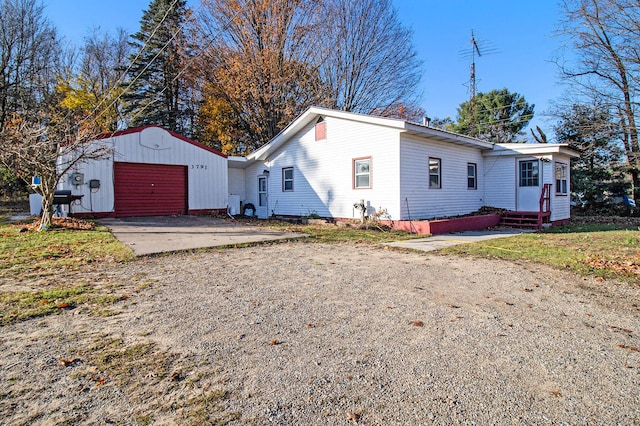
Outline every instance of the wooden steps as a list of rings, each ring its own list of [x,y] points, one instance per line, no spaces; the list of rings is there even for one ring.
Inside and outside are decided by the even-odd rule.
[[[551,212],[520,211],[508,211],[503,214],[499,226],[537,229],[541,229],[544,223],[549,223]]]
[[[506,211],[501,218],[499,226],[539,229],[542,229],[544,223],[545,224],[550,223],[551,211],[551,184],[544,184],[541,193],[539,200],[539,211]]]

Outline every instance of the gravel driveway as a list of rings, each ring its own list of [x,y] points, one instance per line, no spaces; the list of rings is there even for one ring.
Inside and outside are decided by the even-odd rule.
[[[176,407],[208,389],[224,389],[211,416],[226,417],[230,424],[383,425],[454,424],[639,424],[640,416],[640,290],[627,285],[582,278],[531,263],[516,264],[497,260],[477,260],[385,249],[378,247],[291,242],[216,252],[145,258],[104,271],[101,280],[147,282],[148,286],[121,304],[119,316],[101,317],[71,310],[58,315],[3,327],[0,348],[3,395],[0,399],[1,423],[48,424],[57,421],[133,424],[197,423],[193,413]],[[84,371],[97,371],[90,355],[81,350],[99,335],[101,340],[116,336],[129,346],[152,341],[160,353],[172,353],[170,370],[180,367],[174,382],[129,370],[136,383],[118,385],[118,378],[104,370],[105,384],[82,387],[89,377]],[[56,360],[78,355],[77,365],[60,367]]]

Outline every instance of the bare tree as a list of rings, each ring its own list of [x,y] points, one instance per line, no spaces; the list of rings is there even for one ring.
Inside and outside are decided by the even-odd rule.
[[[577,51],[576,60],[571,63],[559,63],[564,76],[572,82],[576,95],[600,101],[618,120],[625,149],[629,172],[632,176],[635,196],[640,196],[640,150],[637,125],[638,99],[640,89],[640,3],[634,0],[565,0],[563,4],[565,13],[565,19],[562,24],[561,32],[572,44],[573,49]]]
[[[320,71],[331,90],[331,107],[353,112],[368,113],[375,111],[382,115],[395,109],[395,105],[402,104],[410,106],[416,103],[416,88],[422,75],[421,66],[412,43],[412,31],[401,24],[391,0],[326,0],[324,4],[323,16],[325,17],[324,32],[318,37],[322,47],[316,51],[322,54]]]
[[[40,184],[32,188],[43,196],[41,230],[50,229],[54,212],[53,205],[56,188],[61,178],[76,165],[85,161],[101,159],[110,154],[110,147],[99,143],[91,143],[89,134],[79,134],[74,129],[64,128],[63,123],[55,123],[55,118],[50,116],[47,112],[42,111],[26,117],[14,116],[7,124],[0,134],[0,141],[4,149],[0,152],[0,161],[19,178],[28,181],[34,176],[40,177]]]
[[[121,98],[123,90],[120,84],[124,77],[125,63],[130,50],[127,33],[120,28],[113,36],[96,28],[92,31],[91,35],[85,38],[80,57],[78,71],[61,78],[55,89],[63,95],[62,104],[77,115],[78,123],[82,128],[91,129],[96,133],[116,131],[123,124],[122,113],[123,108]]]
[[[68,77],[71,71],[70,53],[62,49],[55,30],[42,15],[42,7],[33,0],[4,0],[1,4],[0,35],[2,39],[2,61],[0,91],[1,120],[0,135],[0,164],[19,178],[30,183],[32,176],[40,176],[41,184],[34,189],[43,196],[43,210],[41,229],[49,229],[53,213],[53,201],[56,187],[63,174],[79,162],[108,155],[108,147],[87,143],[95,134],[88,132],[78,125],[78,117],[62,104],[62,96],[56,87],[59,80]]]
[[[55,28],[51,25],[44,15],[42,5],[33,0],[0,0],[0,131],[4,128],[5,123],[12,113],[18,111],[27,111],[41,99],[42,87],[52,64],[59,61],[60,51],[59,43]]]

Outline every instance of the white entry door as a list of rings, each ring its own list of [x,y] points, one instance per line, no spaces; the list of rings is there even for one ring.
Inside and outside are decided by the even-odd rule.
[[[256,208],[256,215],[260,218],[264,219],[268,217],[268,201],[267,180],[267,176],[258,176],[258,205]]]
[[[540,161],[535,158],[530,160],[518,160],[518,175],[517,202],[516,211],[539,211],[539,201],[541,193],[541,178]]]

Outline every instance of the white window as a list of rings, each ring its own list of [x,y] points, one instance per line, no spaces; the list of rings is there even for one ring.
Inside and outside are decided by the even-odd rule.
[[[538,160],[529,160],[525,161],[519,161],[519,187],[534,187],[539,186],[539,164]]]
[[[429,157],[429,188],[436,189],[441,188],[441,161],[439,158],[435,158]]]
[[[292,192],[294,189],[293,183],[294,181],[294,171],[293,167],[282,168],[282,191],[285,192]]]
[[[267,182],[266,177],[262,176],[258,176],[258,203],[260,207],[266,207],[267,203]]]
[[[567,169],[568,170],[567,164],[560,163],[556,163],[555,166],[556,190],[556,194],[561,195],[568,195]]]
[[[353,187],[357,189],[371,188],[371,157],[367,158],[353,159]]]
[[[477,165],[474,163],[468,163],[467,166],[467,185],[468,189],[476,190],[477,188]]]

